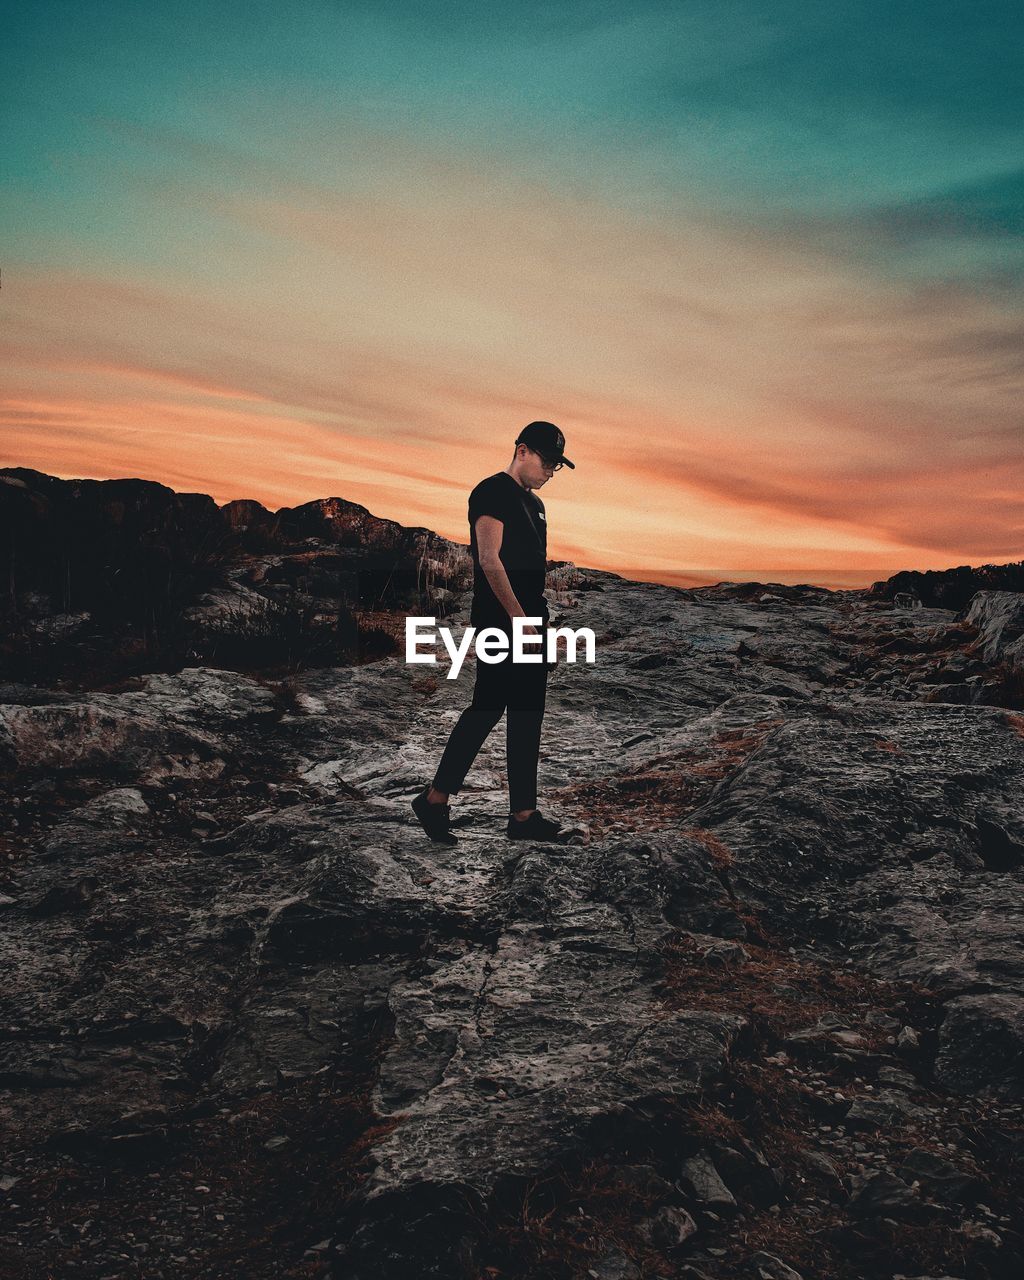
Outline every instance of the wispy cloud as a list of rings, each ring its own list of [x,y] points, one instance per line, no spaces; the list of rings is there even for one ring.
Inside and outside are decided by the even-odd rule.
[[[274,506],[338,492],[387,515],[465,538],[465,491],[507,460],[517,428],[535,416],[561,422],[579,467],[548,485],[553,552],[616,568],[723,567],[934,564],[1021,555],[1019,408],[1022,381],[1020,275],[1010,237],[1019,229],[1021,174],[1001,91],[1015,82],[990,22],[943,5],[869,6],[873,22],[832,7],[641,3],[628,13],[598,1],[571,16],[538,3],[525,12],[458,11],[427,23],[419,6],[348,6],[344,15],[301,3],[252,42],[251,63],[214,46],[193,48],[167,17],[142,16],[129,33],[153,77],[141,110],[119,98],[114,30],[125,14],[54,37],[70,75],[17,150],[50,155],[54,173],[25,180],[41,225],[17,227],[24,254],[5,270],[3,458],[70,475],[137,474]],[[89,105],[61,135],[60,102]],[[40,20],[32,48],[41,59],[50,33]]]
[[[321,496],[330,475],[343,476],[350,496],[388,514],[465,537],[459,490],[502,464],[518,426],[536,415],[555,418],[567,429],[582,466],[550,492],[565,497],[564,528],[588,531],[593,563],[622,563],[640,538],[652,563],[715,566],[777,561],[798,551],[879,560],[1012,554],[1019,545],[1013,498],[983,502],[986,484],[1012,495],[1021,475],[1013,436],[1020,368],[1012,340],[1016,319],[995,301],[959,287],[896,289],[826,255],[691,214],[638,219],[588,198],[517,188],[497,166],[417,153],[407,158],[398,144],[383,168],[377,150],[360,193],[286,183],[258,198],[203,196],[231,234],[264,236],[261,271],[240,293],[206,280],[187,290],[152,282],[43,272],[18,280],[7,352],[24,405],[9,406],[6,452],[61,460],[60,471],[112,465],[111,431],[121,433],[119,467],[170,479],[182,472],[165,440],[169,431],[190,452],[189,484],[201,478],[218,497],[257,496],[274,503]],[[79,423],[77,458],[66,437],[47,453],[46,421],[27,402],[45,390],[54,429]]]

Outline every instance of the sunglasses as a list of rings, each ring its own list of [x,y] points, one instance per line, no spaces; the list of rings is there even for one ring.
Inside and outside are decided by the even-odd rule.
[[[563,462],[554,460],[547,457],[536,450],[532,449],[536,456],[538,456],[546,468],[556,472],[562,469],[564,465]]]

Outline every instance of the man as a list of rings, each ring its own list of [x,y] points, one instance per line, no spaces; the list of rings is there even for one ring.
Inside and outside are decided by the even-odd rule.
[[[575,466],[564,454],[565,436],[551,422],[530,422],[518,436],[512,461],[504,470],[483,480],[469,495],[469,517],[475,585],[470,623],[477,628],[498,627],[510,638],[509,652],[496,664],[477,660],[473,700],[454,727],[433,780],[412,802],[412,808],[428,836],[439,843],[455,844],[448,798],[460,789],[476,755],[504,712],[506,719],[510,814],[506,831],[511,839],[556,841],[561,825],[543,817],[537,807],[537,769],[548,672],[547,662],[515,663],[511,660],[512,618],[541,617],[542,628],[525,627],[525,634],[543,637],[549,614],[544,593],[546,566],[546,522],[543,504],[535,493],[559,468]],[[533,643],[526,651],[543,654],[543,645]]]

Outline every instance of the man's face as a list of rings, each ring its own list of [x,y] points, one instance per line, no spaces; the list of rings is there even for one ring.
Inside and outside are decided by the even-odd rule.
[[[538,488],[545,484],[555,472],[559,465],[545,457],[529,447],[523,445],[523,463],[520,474],[527,488]]]

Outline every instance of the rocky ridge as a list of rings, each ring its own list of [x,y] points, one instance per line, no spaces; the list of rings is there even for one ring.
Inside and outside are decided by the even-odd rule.
[[[443,1277],[1011,1277],[1024,1257],[1016,1189],[1024,1161],[1024,949],[1022,923],[1024,732],[1013,681],[1020,666],[1019,595],[982,590],[962,609],[895,609],[876,595],[745,583],[681,592],[590,571],[560,571],[552,582],[556,619],[598,633],[598,664],[557,667],[551,681],[541,774],[547,806],[571,826],[568,844],[517,848],[501,835],[503,743],[488,742],[459,807],[473,819],[452,849],[426,843],[408,810],[465,699],[472,666],[456,681],[396,659],[264,673],[198,664],[141,673],[102,688],[9,681],[0,692],[6,874],[0,886],[5,982],[0,1008],[0,1110],[7,1139],[0,1167],[0,1267],[13,1275]],[[465,619],[465,598],[449,588],[453,623]]]
[[[141,480],[61,480],[24,468],[0,468],[0,561],[4,566],[0,663],[14,678],[38,686],[101,685],[135,674],[204,664],[262,671],[365,660],[394,651],[394,614],[415,604],[438,616],[447,614],[450,594],[472,581],[468,550],[425,529],[410,529],[374,516],[360,505],[333,497],[271,512],[254,501],[234,501],[219,508],[208,495],[177,493],[163,485]]]

